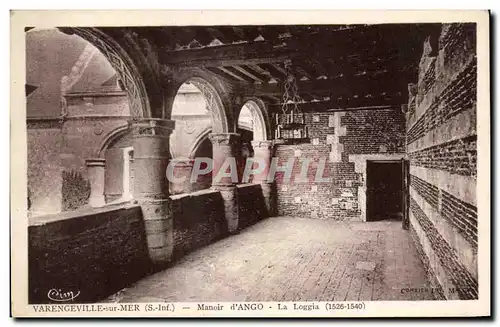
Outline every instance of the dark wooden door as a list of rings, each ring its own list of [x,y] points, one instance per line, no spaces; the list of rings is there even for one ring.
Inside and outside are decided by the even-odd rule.
[[[403,182],[402,165],[400,161],[369,161],[367,164],[367,220],[372,221],[388,219],[402,219],[404,209],[403,196]]]

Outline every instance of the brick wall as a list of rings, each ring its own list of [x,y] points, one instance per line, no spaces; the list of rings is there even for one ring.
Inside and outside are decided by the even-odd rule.
[[[424,45],[424,52],[420,63],[415,110],[409,112],[407,119],[407,150],[410,163],[410,228],[431,281],[439,287],[441,296],[450,299],[478,299],[477,268],[477,234],[478,222],[476,200],[477,155],[476,110],[476,87],[475,24],[444,24],[437,43],[428,39]],[[438,48],[433,50],[430,44],[436,44]]]
[[[87,209],[47,216],[32,218],[28,231],[29,239],[28,255],[29,259],[29,303],[52,303],[47,294],[52,289],[59,289],[65,292],[81,292],[74,302],[80,303],[97,301],[105,298],[152,272],[153,268],[149,260],[145,229],[140,206],[111,206],[100,209]],[[219,191],[211,190],[203,190],[187,194],[171,196],[171,206],[174,225],[173,236],[174,244],[173,253],[174,259],[179,259],[187,253],[216,241],[228,235],[223,200]],[[266,216],[266,209],[260,185],[249,185],[239,186],[240,218],[239,229],[245,228]]]
[[[186,253],[211,243],[227,234],[227,227],[224,218],[224,204],[220,192],[212,190],[204,190],[196,192],[171,196],[172,201],[171,205],[174,224],[174,258],[180,258]]]
[[[411,152],[411,158],[413,163],[418,166],[427,168],[447,171],[453,174],[468,176],[475,176],[477,169],[477,148],[476,135],[472,135],[466,137],[457,139],[447,142],[425,148],[417,151]],[[452,166],[449,162],[453,162]]]
[[[224,202],[220,192],[216,190],[207,189],[190,193],[171,196],[172,201],[171,205],[174,222],[174,258],[177,259],[181,257],[185,254],[209,244],[228,235],[227,232],[227,224],[225,220]],[[238,186],[239,222],[238,229],[243,229],[270,215],[267,211],[260,185],[256,184],[246,184]]]
[[[290,158],[296,158],[292,175],[291,183],[283,183],[282,173],[277,173],[278,215],[294,215],[322,219],[345,220],[365,220],[366,206],[364,197],[360,197],[360,192],[365,192],[366,180],[366,160],[373,159],[379,160],[400,158],[404,154],[405,124],[405,118],[399,106],[391,108],[372,110],[364,110],[330,113],[312,113],[306,115],[306,123],[309,129],[311,143],[295,145],[277,145],[276,152],[280,165],[284,165]],[[301,173],[301,161],[308,157],[311,161],[307,175],[308,183],[297,183],[292,181]],[[314,180],[320,160],[327,160],[323,177],[330,177],[333,181],[324,183],[315,183]]]
[[[346,126],[346,135],[340,138],[344,148],[343,152],[346,156],[356,154],[391,153],[401,153],[405,151],[404,141],[405,139],[405,117],[400,107],[396,107],[386,110],[373,110],[346,112],[345,116],[341,119],[341,125]]]
[[[269,213],[267,209],[261,187],[259,184],[242,184],[238,186],[238,196],[239,218],[239,229],[243,229],[253,224],[266,217],[269,217]]]
[[[29,303],[51,303],[47,295],[50,289],[59,289],[65,292],[73,291],[81,293],[73,302],[94,302],[110,295],[142,277],[148,273],[149,263],[144,226],[140,206],[111,208],[81,212],[76,215],[62,214],[54,216],[46,216],[42,219],[38,218],[36,223],[30,225],[28,230],[29,244],[28,251],[29,263]]]

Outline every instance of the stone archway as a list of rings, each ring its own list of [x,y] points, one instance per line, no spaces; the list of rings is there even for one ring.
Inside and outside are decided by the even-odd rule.
[[[159,87],[153,83],[148,83],[147,87],[144,79],[138,67],[130,56],[130,52],[126,51],[122,45],[108,35],[97,28],[87,27],[60,27],[59,30],[66,34],[74,34],[79,36],[97,48],[103,54],[114,69],[119,77],[128,97],[130,108],[131,118],[140,118],[155,117],[155,111],[151,109],[159,106],[161,110],[163,106],[162,100],[157,100],[153,95],[159,91]],[[149,88],[151,92],[146,92]]]
[[[105,136],[98,148],[96,149],[95,156],[93,157],[103,159],[106,151],[110,145],[119,139],[123,137],[130,131],[128,125],[124,125],[117,128],[113,130]]]
[[[251,99],[246,99],[246,101],[242,107],[245,106],[250,110],[252,116],[253,126],[253,141],[262,141],[269,140],[271,135],[271,128],[267,108],[264,102],[257,98],[249,98]]]
[[[223,103],[216,89],[203,79],[195,77],[189,80],[195,86],[201,91],[205,98],[207,103],[207,107],[212,117],[212,130],[215,132],[227,132],[229,127],[227,118]]]
[[[259,184],[266,207],[268,216],[275,216],[277,207],[276,186],[274,182],[267,179],[272,158],[274,154],[274,141],[272,137],[271,126],[266,104],[260,98],[245,98],[243,104],[240,108],[239,116],[241,111],[244,106],[250,111],[252,118],[252,125],[253,139],[251,142],[253,153],[253,158],[254,162],[258,162],[258,165],[264,165],[263,171],[254,175],[250,182],[254,184]]]
[[[209,136],[212,131],[212,127],[207,127],[209,128],[204,129],[196,138],[189,150],[189,159],[195,159],[196,152],[197,152],[203,142],[207,139],[209,139]]]
[[[212,133],[228,133],[235,132],[234,121],[232,113],[232,103],[227,91],[228,87],[220,80],[201,69],[195,68],[180,69],[170,72],[171,77],[168,90],[166,94],[164,117],[170,119],[172,113],[173,101],[178,91],[183,84],[190,83],[200,90],[204,97],[206,102],[207,108],[211,115],[212,123]]]

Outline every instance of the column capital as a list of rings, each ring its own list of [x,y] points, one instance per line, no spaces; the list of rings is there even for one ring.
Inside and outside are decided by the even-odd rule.
[[[213,145],[218,145],[216,146],[225,145],[235,145],[240,139],[240,134],[236,133],[211,133],[210,132],[209,137]]]
[[[260,148],[271,149],[274,147],[274,141],[272,140],[255,140],[251,141],[251,144],[254,149],[256,148]]]
[[[171,161],[171,163],[175,164],[176,167],[191,167],[194,165],[194,161],[196,160],[188,158],[181,157],[179,158],[173,158],[169,161]]]
[[[237,184],[215,184],[211,186],[210,189],[218,191],[233,191],[237,189]]]
[[[154,118],[137,118],[128,121],[129,128],[133,130],[134,137],[139,136],[145,136],[168,137],[172,133],[175,128],[175,121],[166,119]]]
[[[90,159],[86,159],[85,162],[87,167],[104,167],[105,165],[105,159],[101,158],[88,158]]]

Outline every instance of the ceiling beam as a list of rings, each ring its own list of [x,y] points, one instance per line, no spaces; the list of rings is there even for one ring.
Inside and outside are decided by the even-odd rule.
[[[364,57],[369,56],[385,56],[389,53],[397,51],[400,57],[407,57],[412,60],[421,55],[415,51],[414,46],[422,48],[422,37],[410,33],[409,27],[392,26],[392,27],[374,25],[356,29],[349,29],[330,32],[327,39],[323,33],[305,35],[277,40],[278,30],[265,27],[260,28],[261,32],[268,31],[271,41],[250,42],[167,52],[161,55],[161,62],[168,65],[189,66],[227,66],[281,62],[285,60],[298,58],[316,60],[342,57],[351,54],[360,54]],[[408,40],[402,46],[401,40]]]
[[[305,113],[310,112],[323,112],[346,111],[346,108],[352,108],[371,107],[371,108],[383,106],[399,106],[405,103],[405,99],[400,96],[389,97],[387,96],[378,96],[380,97],[368,98],[355,98],[342,100],[314,102],[302,103],[298,105],[301,111]],[[271,112],[277,112],[282,109],[279,104],[270,104],[269,108]]]
[[[243,81],[239,78],[241,77],[237,77],[232,74],[228,73],[220,67],[207,67],[205,68],[214,74],[219,76],[231,82],[238,81],[236,82],[240,82]]]
[[[253,83],[256,81],[251,77],[247,76],[248,75],[241,72],[241,71],[235,68],[239,66],[232,67],[234,66],[229,66],[225,67],[220,67],[218,68],[225,72],[244,82],[248,82]]]
[[[161,61],[166,65],[210,67],[242,65],[268,63],[284,61],[289,57],[291,53],[289,49],[275,49],[272,43],[260,41],[260,42],[237,44],[233,44],[189,50],[184,50],[167,52],[162,55]]]
[[[233,68],[243,74],[251,78],[255,81],[261,83],[265,83],[267,82],[269,78],[253,70],[249,67],[245,65],[243,66],[230,66]]]
[[[284,76],[288,75],[287,74],[286,70],[284,69],[286,68],[281,67],[281,63],[273,63],[272,66]]]
[[[276,96],[270,95],[266,95],[261,97],[265,99],[263,100],[267,100],[270,104],[279,104],[280,102],[280,98]]]
[[[390,72],[379,76],[373,77],[365,75],[353,76],[348,77],[346,76],[334,79],[326,79],[302,81],[297,81],[299,94],[323,94],[337,97],[347,94],[362,94],[398,92],[404,92],[407,88],[407,84],[398,84],[393,80],[394,74]],[[277,83],[268,83],[264,84],[257,84],[247,91],[257,96],[272,95],[277,96],[281,96],[282,92],[282,85]]]
[[[302,99],[306,102],[311,102],[309,101],[314,100],[314,97],[308,93],[303,94],[301,95]]]
[[[313,76],[308,68],[303,68],[307,66],[306,64],[301,64],[293,63],[292,66],[294,66],[296,70],[297,74],[297,77],[300,81],[300,78],[305,77],[310,80],[314,79],[317,76]]]
[[[325,110],[325,112],[336,112],[355,111],[378,110],[390,109],[395,110],[401,110],[401,108],[400,104],[388,104],[386,105],[375,105],[365,106],[349,107],[337,108]]]
[[[262,64],[257,65],[262,69],[270,73],[270,77],[271,75],[275,80],[279,81],[283,81],[286,75],[286,73],[282,70],[279,69],[274,65],[270,63],[266,63]]]

